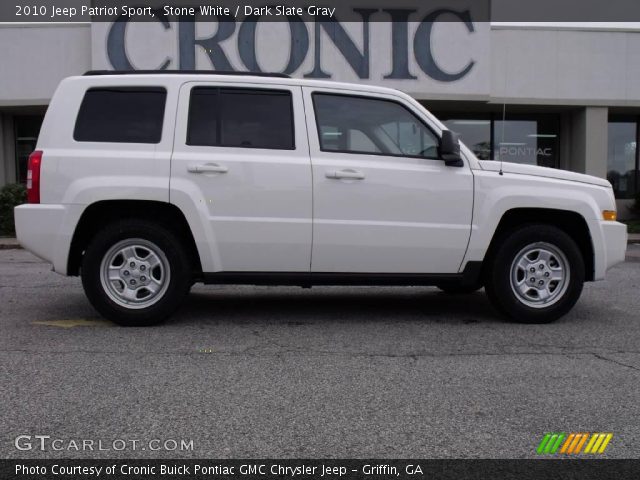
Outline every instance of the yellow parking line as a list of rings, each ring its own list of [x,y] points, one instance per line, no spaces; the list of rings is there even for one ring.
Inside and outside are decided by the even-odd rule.
[[[50,326],[64,328],[71,328],[81,326],[98,327],[106,327],[114,325],[109,322],[102,320],[73,319],[72,319],[65,320],[39,321],[30,322],[34,325]]]

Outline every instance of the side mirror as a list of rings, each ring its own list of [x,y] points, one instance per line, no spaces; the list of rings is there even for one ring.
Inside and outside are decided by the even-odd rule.
[[[444,161],[446,166],[460,167],[465,166],[460,154],[460,147],[458,135],[449,130],[443,130],[440,145],[440,156]]]

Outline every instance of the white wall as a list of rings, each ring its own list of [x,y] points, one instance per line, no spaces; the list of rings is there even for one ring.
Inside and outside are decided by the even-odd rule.
[[[56,25],[9,25],[5,24],[0,27],[0,90],[0,106],[47,105],[60,80],[71,75],[81,74],[90,69],[91,63],[91,43],[90,24]]]
[[[493,25],[491,35],[491,60],[492,64],[491,95],[493,102],[500,103],[505,99],[508,103],[609,106],[640,106],[640,30],[607,31],[600,29],[577,28],[573,29],[518,27],[500,27]]]
[[[475,34],[467,35],[460,24],[449,24],[435,31],[434,50],[443,63],[443,67],[454,70],[470,58],[477,62],[471,74],[458,82],[440,83],[420,74],[417,80],[402,81],[382,79],[390,64],[388,33],[372,35],[371,50],[372,75],[369,81],[358,80],[329,42],[324,63],[335,79],[375,83],[400,88],[422,99],[475,99],[501,103],[504,99],[510,103],[597,106],[640,106],[640,30],[569,29],[493,26],[490,31],[488,24],[479,24]],[[111,68],[106,57],[106,37],[108,24],[96,24],[92,27],[88,24],[46,25],[5,25],[0,29],[0,94],[0,107],[14,105],[46,105],[60,80],[69,75],[80,74],[92,68]],[[145,41],[143,33],[156,25],[149,24],[128,30],[127,48],[135,62],[146,68],[167,57],[176,58],[176,31],[154,32],[161,37],[151,42]],[[196,58],[199,68],[210,68],[204,52],[198,51]],[[268,67],[269,60],[279,63],[276,58],[270,59],[270,51],[279,52],[278,48],[269,49],[262,44]],[[264,38],[274,37],[276,31],[288,32],[274,27]],[[236,62],[237,51],[230,44],[230,57]],[[311,60],[311,51],[302,71]]]

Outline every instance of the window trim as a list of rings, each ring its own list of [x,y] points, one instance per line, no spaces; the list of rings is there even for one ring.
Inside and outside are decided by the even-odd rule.
[[[335,153],[389,157],[398,158],[407,158],[423,160],[428,160],[443,161],[440,154],[440,149],[441,137],[428,125],[403,103],[397,100],[370,95],[349,94],[318,90],[311,92],[318,144],[320,151],[324,153]],[[318,118],[318,110],[316,107],[316,96],[323,96],[327,96],[356,98],[381,101],[386,102],[393,103],[403,108],[430,132],[432,133],[438,142],[437,147],[438,153],[438,157],[428,157],[416,155],[371,152],[350,150],[329,150],[323,149],[321,140],[320,125]]]
[[[105,143],[114,144],[137,145],[157,145],[161,143],[163,138],[165,126],[165,120],[168,95],[167,87],[163,86],[154,86],[150,85],[138,86],[126,86],[109,85],[92,87],[85,90],[75,117],[75,123],[72,137],[74,142],[81,143]],[[87,94],[93,91],[128,91],[132,92],[139,91],[145,92],[163,93],[164,97],[161,116],[161,122],[159,136],[157,141],[149,142],[127,142],[108,140],[78,140],[77,137],[80,115]]]
[[[190,87],[188,95],[189,97],[184,143],[186,147],[215,148],[230,148],[260,150],[293,151],[297,150],[296,136],[294,99],[292,90],[287,89],[235,86],[198,84]],[[193,94],[196,89],[205,90],[215,90],[216,94],[216,100],[219,101],[221,94],[224,90],[241,91],[243,92],[250,91],[258,93],[267,92],[275,92],[279,95],[287,96],[289,100],[289,106],[291,122],[291,147],[285,148],[279,148],[259,146],[225,145],[220,143],[222,125],[221,118],[222,111],[219,107],[216,112],[216,133],[218,145],[206,145],[189,143],[189,133],[192,120],[191,115],[191,107],[193,99]]]

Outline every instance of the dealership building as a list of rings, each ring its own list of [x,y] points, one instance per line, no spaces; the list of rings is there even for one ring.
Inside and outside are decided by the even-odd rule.
[[[25,182],[27,158],[35,146],[44,113],[60,79],[94,69],[145,70],[181,69],[285,72],[294,77],[328,79],[399,88],[420,101],[453,130],[482,159],[499,159],[581,172],[609,179],[614,187],[621,217],[628,215],[627,207],[640,187],[638,140],[640,129],[640,29],[619,25],[583,25],[503,24],[476,21],[473,7],[407,14],[398,9],[371,11],[359,21],[318,23],[290,21],[191,22],[172,17],[145,22],[126,21],[47,24],[0,24],[0,186],[12,182]]]

